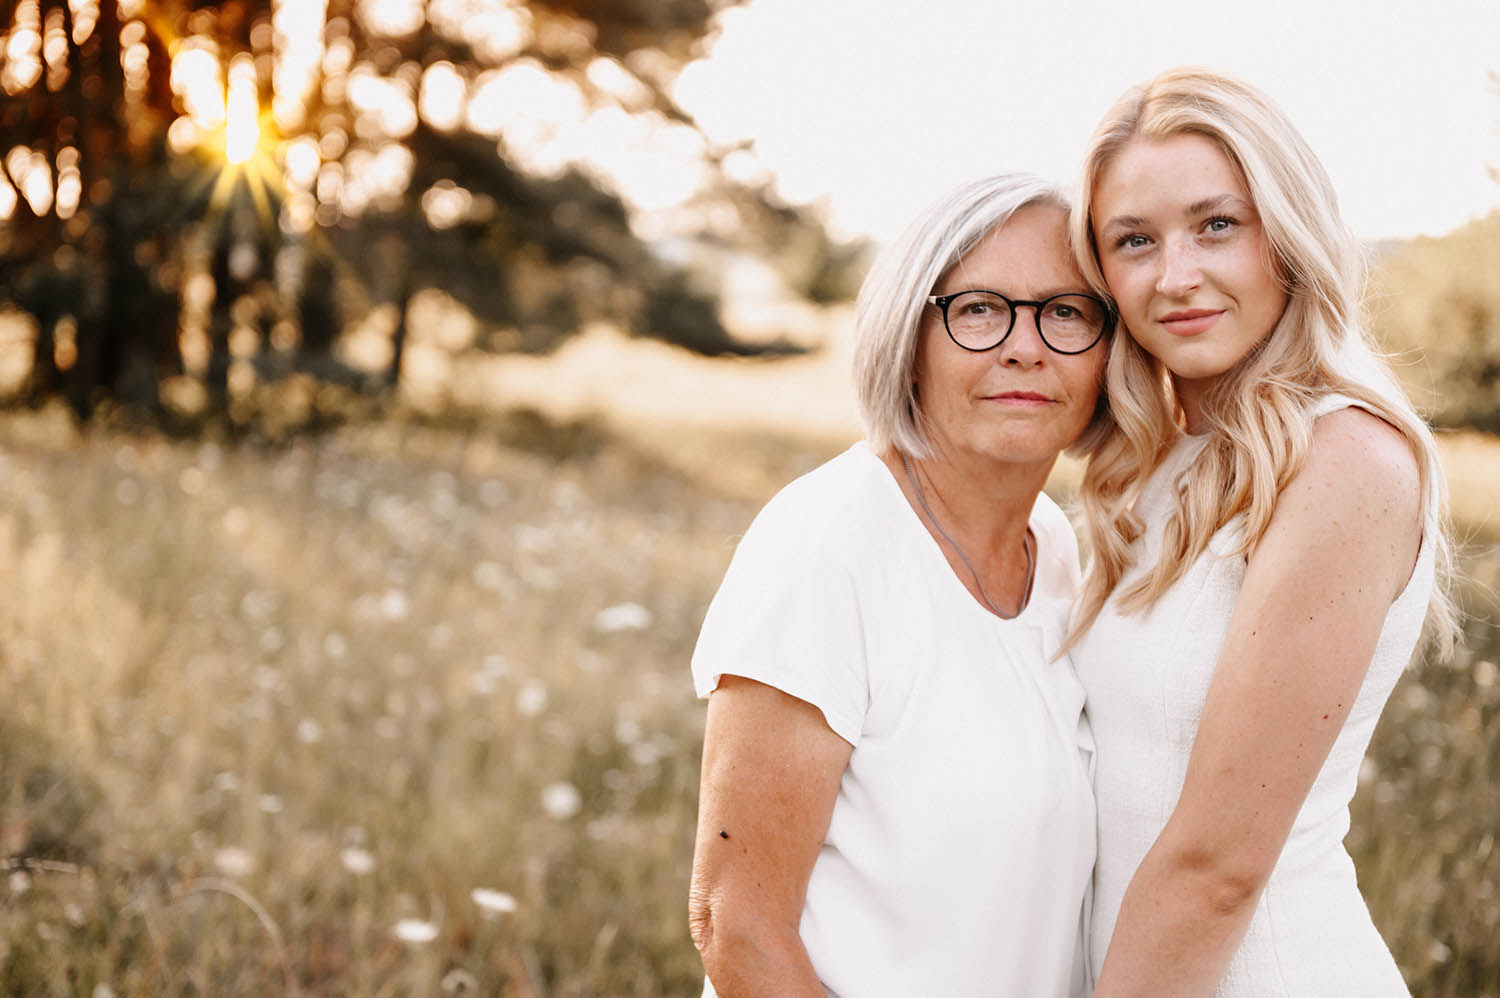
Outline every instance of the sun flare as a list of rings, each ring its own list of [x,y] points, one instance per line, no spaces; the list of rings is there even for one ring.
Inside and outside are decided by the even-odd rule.
[[[226,103],[226,121],[224,135],[224,154],[228,162],[238,166],[249,160],[260,142],[259,109],[253,63],[247,60],[238,60],[231,66]]]

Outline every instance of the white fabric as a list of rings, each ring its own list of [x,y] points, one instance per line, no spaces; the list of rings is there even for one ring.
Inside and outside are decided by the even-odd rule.
[[[1075,538],[1062,512],[1043,494],[1029,518],[1038,552],[1033,595],[1018,618],[1003,621],[981,607],[958,579],[885,465],[863,443],[789,485],[759,514],[743,538],[707,615],[692,662],[697,693],[707,697],[725,673],[756,679],[819,707],[832,729],[854,747],[810,881],[799,930],[815,968],[830,994],[868,998],[921,995],[1049,997],[1081,992],[1084,976],[1081,911],[1095,852],[1081,689],[1067,661],[1049,662],[1062,637],[1079,574]]]
[[[1095,872],[1090,951],[1093,973],[1097,977],[1128,882],[1176,806],[1208,688],[1244,576],[1244,556],[1232,555],[1240,526],[1232,522],[1216,534],[1207,550],[1146,614],[1121,617],[1111,601],[1072,654],[1087,693],[1087,713],[1096,743],[1095,785],[1098,805],[1099,851]],[[1370,668],[1348,718],[1305,801],[1242,942],[1215,994],[1220,998],[1322,998],[1337,995],[1383,998],[1408,994],[1397,967],[1373,925],[1356,883],[1354,867],[1341,842],[1349,829],[1348,804],[1356,790],[1359,766],[1380,714],[1419,637],[1434,582],[1434,553],[1424,538],[1411,579],[1388,612]],[[1137,506],[1146,527],[1143,552],[1125,582],[1155,563],[1178,476],[1200,452],[1205,438],[1183,437],[1150,480]],[[1313,410],[1318,415],[1358,403],[1332,395]]]

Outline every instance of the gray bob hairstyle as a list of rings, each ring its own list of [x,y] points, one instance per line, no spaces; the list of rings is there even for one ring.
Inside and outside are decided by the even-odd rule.
[[[931,448],[915,389],[919,336],[924,309],[940,278],[992,231],[1020,209],[1039,202],[1068,210],[1069,201],[1060,188],[1030,174],[1012,173],[983,178],[962,185],[924,210],[899,237],[880,251],[863,282],[856,304],[853,369],[858,404],[870,448],[878,453],[890,447],[919,459],[928,456]],[[1101,416],[1097,416],[1074,450],[1087,449]]]

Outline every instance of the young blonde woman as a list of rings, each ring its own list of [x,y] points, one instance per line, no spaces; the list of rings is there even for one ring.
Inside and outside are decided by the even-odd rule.
[[[1099,843],[1091,933],[1096,998],[1127,996],[1398,996],[1408,991],[1371,920],[1342,843],[1361,760],[1381,710],[1429,618],[1442,636],[1452,634],[1451,611],[1436,583],[1447,561],[1441,478],[1430,434],[1369,344],[1360,313],[1362,260],[1322,166],[1280,110],[1259,90],[1212,72],[1176,69],[1129,91],[1105,116],[1089,148],[1072,226],[1084,273],[1114,298],[1125,332],[1113,340],[1106,382],[1115,425],[1087,469],[1081,494],[1093,555],[1071,644],[1096,742]]]

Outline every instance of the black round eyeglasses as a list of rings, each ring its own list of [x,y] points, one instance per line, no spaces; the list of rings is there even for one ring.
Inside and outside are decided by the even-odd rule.
[[[945,295],[927,297],[927,301],[940,309],[947,333],[956,345],[971,352],[982,352],[995,348],[1007,339],[1014,327],[1017,308],[1031,306],[1039,336],[1051,351],[1066,355],[1083,353],[1093,347],[1114,324],[1114,310],[1103,300],[1090,294],[1070,293],[1055,295],[1039,301],[1012,299],[997,292],[985,290],[968,290]]]

